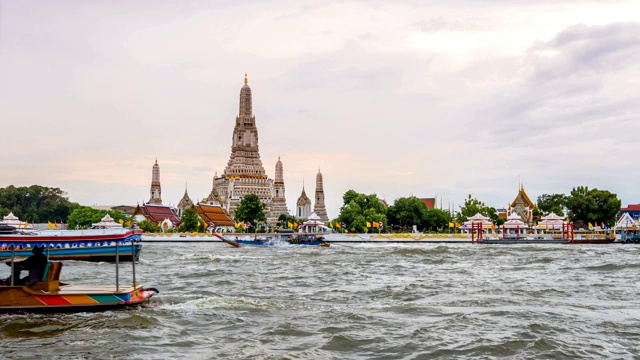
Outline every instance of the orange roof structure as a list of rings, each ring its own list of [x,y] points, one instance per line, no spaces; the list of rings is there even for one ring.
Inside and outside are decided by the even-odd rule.
[[[436,198],[420,198],[419,200],[424,203],[427,208],[430,209],[434,209],[436,206]]]
[[[171,221],[174,226],[180,224],[180,218],[178,214],[176,209],[168,206],[159,205],[151,204],[145,204],[136,208],[135,214],[141,213],[146,219],[154,223],[159,223],[167,219]]]
[[[194,206],[198,214],[205,222],[209,223],[213,223],[217,226],[234,226],[234,221],[230,217],[224,208],[219,205],[215,205],[200,203]]]

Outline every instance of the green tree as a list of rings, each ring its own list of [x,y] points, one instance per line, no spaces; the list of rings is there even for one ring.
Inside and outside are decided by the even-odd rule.
[[[424,203],[414,195],[410,197],[399,198],[395,200],[393,205],[388,210],[389,219],[392,219],[394,225],[398,225],[402,227],[412,227],[414,224],[421,228],[433,227],[427,222],[428,213],[428,209]]]
[[[71,212],[80,205],[76,203],[69,202],[66,193],[58,188],[51,188],[38,185],[32,185],[28,187],[16,187],[12,185],[5,188],[0,188],[0,211],[2,215],[6,215],[11,212],[22,220],[32,222],[46,222],[48,221],[60,223],[66,221]]]
[[[473,198],[471,194],[469,194],[467,199],[465,199],[464,205],[460,207],[460,211],[457,215],[456,220],[461,223],[467,221],[468,218],[473,216],[479,213],[485,216],[489,216],[489,212],[487,206],[483,202]]]
[[[160,227],[155,223],[146,219],[142,221],[141,221],[137,224],[139,228],[145,232],[150,233],[160,232]]]
[[[383,224],[387,224],[386,214],[387,210],[385,206],[381,203],[376,194],[367,195],[358,193],[353,190],[348,190],[343,196],[344,203],[340,210],[340,214],[336,221],[346,224],[346,230],[357,232],[367,232],[366,222],[383,222]]]
[[[183,232],[187,232],[204,230],[204,223],[199,217],[195,208],[189,208],[185,209],[182,215],[180,224],[177,231]]]
[[[423,227],[426,231],[437,232],[447,231],[449,224],[452,220],[450,213],[447,211],[439,209],[428,209],[426,215],[426,219],[425,223]]]
[[[249,229],[249,231],[255,232],[258,222],[266,222],[266,217],[264,211],[265,207],[256,194],[249,194],[242,199],[239,206],[235,211],[234,216],[234,220],[237,222],[243,222],[247,223],[249,222],[253,225]]]
[[[67,222],[68,229],[85,229],[91,227],[92,224],[99,222],[108,213],[115,222],[121,221],[126,222],[127,220],[126,216],[121,211],[115,210],[100,210],[85,206],[80,206],[74,210],[69,216]]]
[[[537,208],[540,212],[540,215],[545,216],[549,215],[551,213],[555,213],[556,215],[563,216],[565,215],[564,210],[566,206],[567,202],[567,196],[563,194],[541,194],[537,199]]]
[[[569,219],[580,227],[587,223],[598,224],[603,223],[609,227],[613,226],[616,220],[616,216],[620,209],[621,202],[617,197],[617,195],[605,190],[594,189],[590,190],[585,186],[580,186],[573,189],[567,199],[566,206],[569,211]]]

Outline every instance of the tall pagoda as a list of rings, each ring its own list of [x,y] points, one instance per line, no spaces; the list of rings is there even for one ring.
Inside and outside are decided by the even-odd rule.
[[[275,170],[274,191],[272,203],[271,212],[274,217],[278,217],[283,214],[288,214],[288,210],[286,202],[285,193],[285,189],[283,173],[283,166],[279,155],[276,165]]]
[[[316,185],[315,198],[314,211],[319,217],[322,222],[328,223],[329,221],[324,200],[325,200],[324,192],[323,187],[323,176],[319,168],[316,177]]]
[[[156,158],[155,163],[152,168],[152,180],[150,190],[150,199],[148,202],[149,204],[160,205],[162,204],[161,193],[160,175],[160,171],[158,163]]]
[[[273,180],[269,179],[261,162],[258,141],[258,131],[255,116],[252,112],[252,94],[251,89],[248,85],[248,79],[245,73],[244,84],[240,92],[239,114],[236,118],[235,125],[232,137],[231,154],[224,172],[213,180],[214,188],[223,201],[223,206],[233,218],[235,211],[244,197],[250,194],[254,194],[258,196],[265,206],[265,213],[268,223],[272,224],[276,222],[278,215],[272,216],[271,209],[274,191],[274,185]]]

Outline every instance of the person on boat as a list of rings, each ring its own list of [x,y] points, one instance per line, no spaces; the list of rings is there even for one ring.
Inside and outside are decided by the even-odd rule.
[[[10,285],[12,277],[15,279],[14,285],[22,285],[26,284],[30,285],[41,280],[44,274],[47,263],[47,259],[45,255],[43,255],[43,248],[34,246],[32,250],[32,255],[25,260],[16,262],[14,262],[14,272],[8,279],[7,277],[5,284]],[[27,270],[30,274],[20,280],[20,274],[22,270]],[[11,261],[7,261],[6,264],[11,267]]]

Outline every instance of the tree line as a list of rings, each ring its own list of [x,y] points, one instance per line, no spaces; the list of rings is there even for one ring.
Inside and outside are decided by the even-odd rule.
[[[441,209],[428,209],[422,201],[414,196],[397,198],[391,206],[387,206],[380,201],[376,194],[363,194],[349,189],[342,197],[343,202],[339,216],[329,223],[338,231],[360,232],[379,231],[385,232],[398,231],[411,231],[414,225],[422,232],[440,232],[449,231],[450,224],[463,222],[478,213],[488,217],[499,226],[506,220],[498,217],[498,209],[489,206],[469,194],[457,213]],[[16,187],[12,185],[5,188],[0,188],[0,215],[5,216],[11,212],[22,220],[32,223],[54,222],[67,224],[70,229],[89,227],[108,214],[116,221],[130,221],[122,212],[114,210],[97,210],[68,200],[67,193],[58,188],[52,188],[36,185],[25,187]],[[569,194],[543,194],[538,197],[533,212],[534,221],[539,221],[541,217],[553,213],[564,216],[578,228],[585,227],[590,223],[610,227],[614,225],[622,203],[616,195],[607,190],[591,189],[585,186],[579,186],[572,189]],[[256,226],[266,222],[265,207],[256,194],[251,194],[244,197],[235,213],[235,222],[254,223],[252,231],[266,231],[266,226]],[[178,231],[195,231],[204,230],[206,225],[199,218],[195,209],[187,209],[183,214]],[[280,214],[277,226],[286,228],[288,223],[300,220],[287,214]],[[146,220],[137,225],[145,231],[159,231],[160,227]],[[375,229],[370,225],[375,223],[382,224]]]

